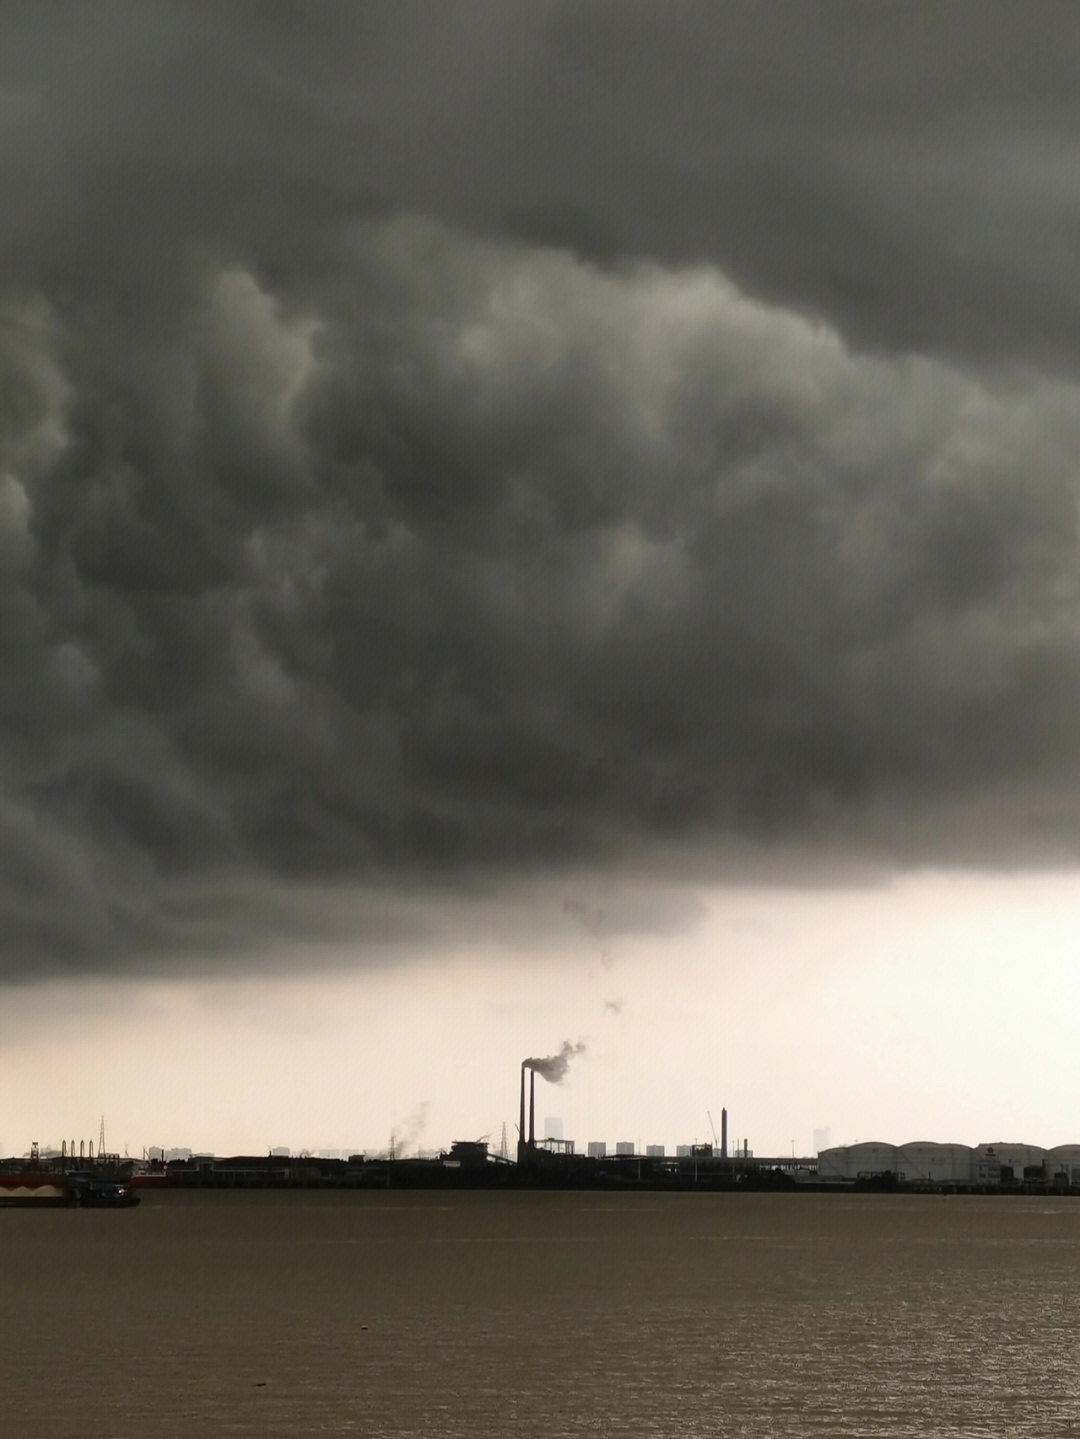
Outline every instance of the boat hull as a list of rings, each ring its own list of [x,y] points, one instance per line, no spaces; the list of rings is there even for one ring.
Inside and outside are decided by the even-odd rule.
[[[138,1203],[139,1198],[124,1181],[86,1171],[54,1172],[0,1172],[0,1208],[67,1206],[92,1207],[129,1207]]]

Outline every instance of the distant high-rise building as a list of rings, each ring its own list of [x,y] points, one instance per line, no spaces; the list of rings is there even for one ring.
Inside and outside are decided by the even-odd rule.
[[[166,1162],[179,1161],[186,1161],[192,1159],[192,1150],[189,1148],[170,1148],[165,1151],[165,1158]]]
[[[634,1154],[634,1146],[632,1142],[621,1141],[616,1143],[615,1150],[616,1157],[632,1157]]]
[[[276,1147],[270,1149],[270,1157],[285,1158],[291,1157],[291,1151],[289,1147]]]
[[[606,1141],[589,1141],[587,1147],[587,1156],[590,1158],[605,1158],[607,1151]]]
[[[651,1158],[663,1158],[665,1155],[665,1147],[662,1145],[646,1145],[645,1150],[646,1157]]]

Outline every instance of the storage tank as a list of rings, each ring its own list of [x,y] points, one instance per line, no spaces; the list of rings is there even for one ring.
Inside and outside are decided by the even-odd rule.
[[[848,1162],[852,1179],[869,1178],[889,1173],[902,1177],[899,1161],[899,1151],[897,1146],[882,1142],[866,1142],[848,1146]]]
[[[970,1146],[929,1141],[913,1141],[900,1146],[898,1152],[898,1165],[907,1183],[950,1184],[967,1184],[971,1182],[973,1151]]]
[[[1002,1184],[1049,1177],[1049,1152],[1041,1147],[1019,1143],[999,1142],[977,1145],[973,1153],[972,1178],[975,1183]]]
[[[1047,1166],[1049,1179],[1073,1185],[1080,1185],[1080,1144],[1067,1144],[1054,1147],[1047,1151]]]
[[[837,1146],[821,1150],[817,1157],[819,1179],[835,1182],[852,1182],[861,1178],[869,1178],[887,1173],[900,1175],[898,1147],[882,1142],[867,1142],[849,1146]]]
[[[817,1172],[820,1180],[832,1182],[849,1182],[855,1177],[850,1171],[848,1160],[849,1150],[844,1146],[836,1146],[819,1150],[817,1157]]]

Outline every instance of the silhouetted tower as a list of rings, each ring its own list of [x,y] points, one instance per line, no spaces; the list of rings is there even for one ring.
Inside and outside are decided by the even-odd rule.
[[[501,1131],[499,1151],[499,1156],[503,1161],[508,1160],[508,1139],[506,1122],[504,1121],[501,1127]]]
[[[526,1130],[526,1070],[527,1066],[523,1064],[521,1068],[520,1112],[518,1132],[517,1159],[519,1164],[526,1164],[532,1162],[535,1140],[535,1070],[529,1068],[530,1083],[529,1094],[528,1126]]]
[[[526,1089],[525,1066],[522,1065],[520,1075],[520,1103],[517,1148],[517,1160],[519,1164],[526,1161],[527,1154],[525,1121],[526,1117],[525,1098]]]

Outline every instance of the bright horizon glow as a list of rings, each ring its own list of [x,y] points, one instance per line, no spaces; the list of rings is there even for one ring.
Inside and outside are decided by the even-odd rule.
[[[1080,1140],[1075,1015],[1080,994],[1076,933],[1080,874],[996,876],[923,872],[863,890],[717,889],[701,894],[706,914],[694,930],[668,937],[586,934],[546,950],[493,944],[433,955],[414,954],[375,969],[194,981],[57,982],[11,990],[0,1030],[7,1084],[0,1102],[0,1150],[11,1155],[65,1140],[96,1139],[102,1113],[110,1152],[161,1145],[226,1154],[270,1149],[385,1152],[392,1133],[425,1151],[483,1135],[497,1149],[503,1122],[514,1150],[520,1060],[583,1039],[588,1049],[559,1088],[537,1081],[537,1122],[556,1115],[580,1152],[592,1139],[666,1145],[708,1141],[726,1106],[731,1144],[747,1139],[756,1154],[810,1154],[813,1129],[830,1128],[830,1143],[1019,1140],[1046,1146]]]

